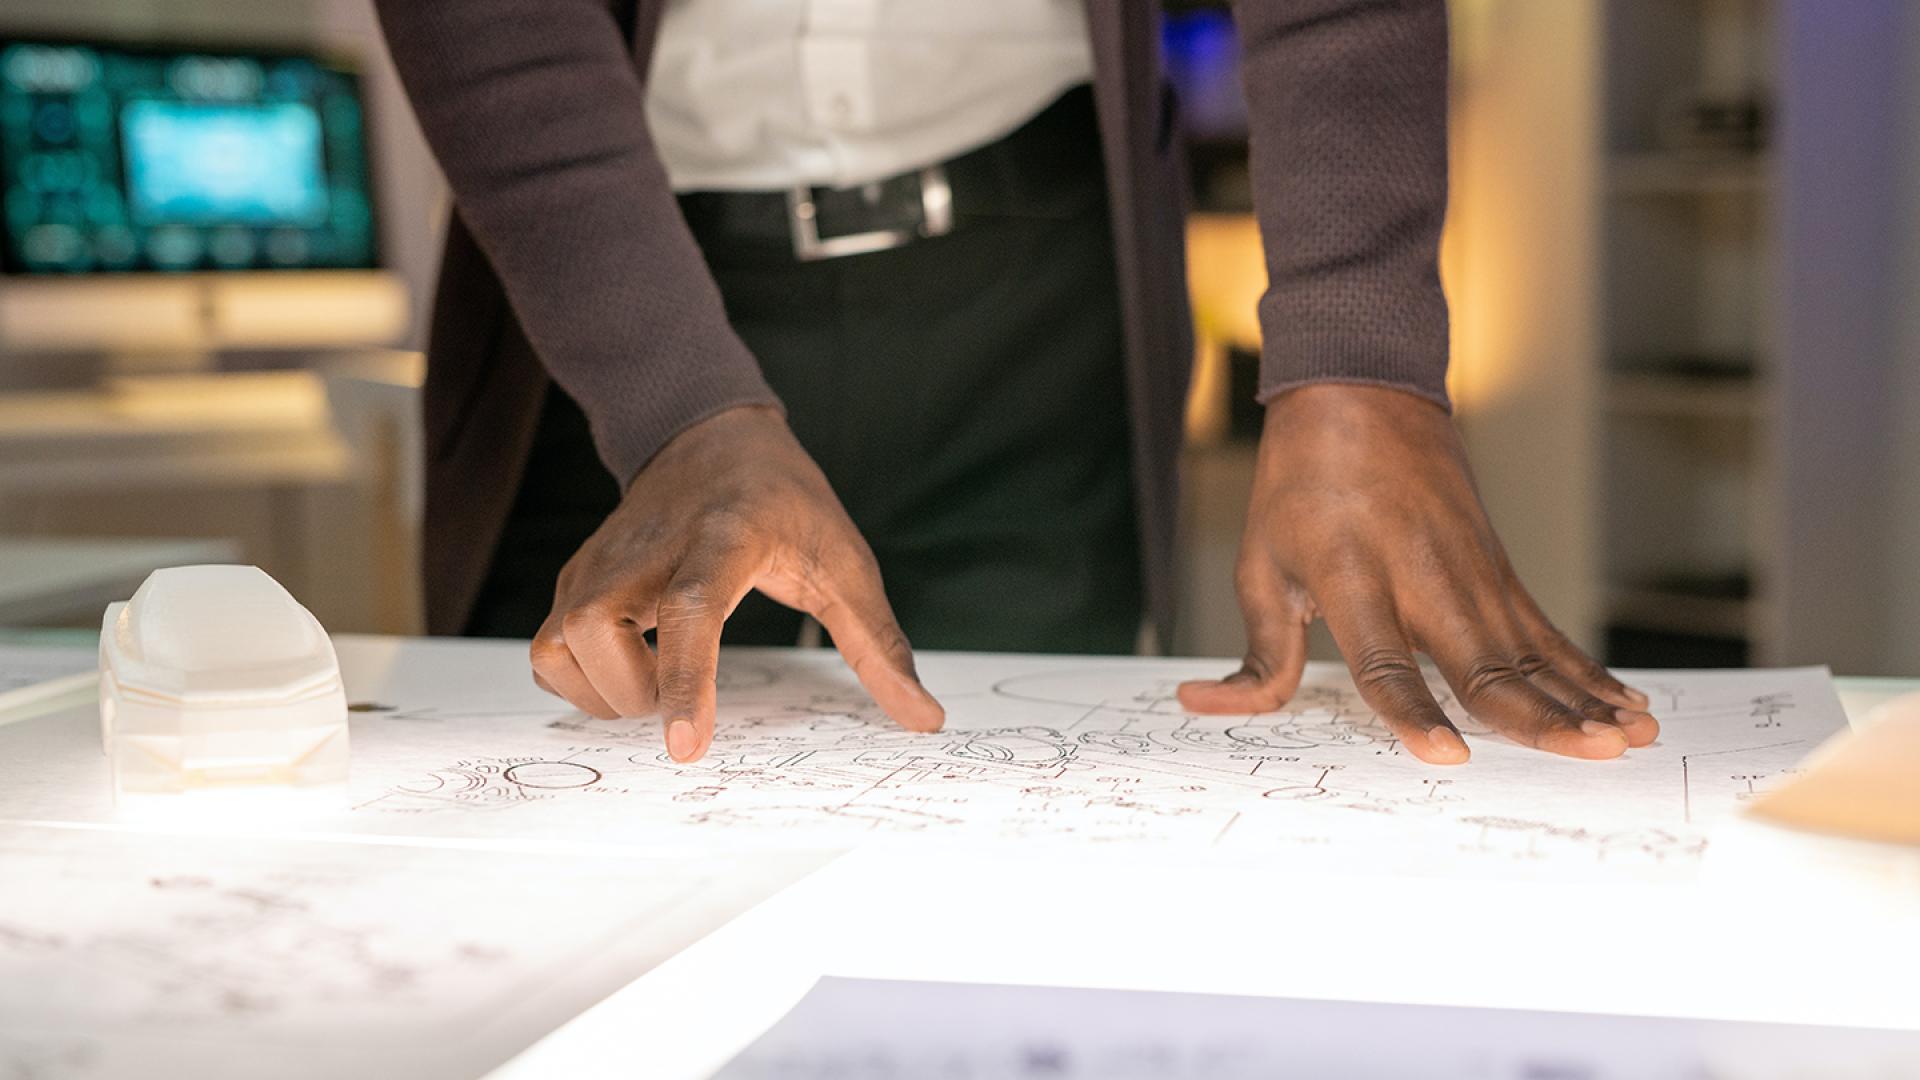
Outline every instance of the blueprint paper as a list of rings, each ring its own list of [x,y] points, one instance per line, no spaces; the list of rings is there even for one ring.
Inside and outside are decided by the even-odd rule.
[[[811,865],[764,860],[750,867],[713,859],[679,861],[481,853],[353,843],[269,842],[31,827],[0,828],[0,1077],[471,1077],[481,1074],[735,913],[789,883]]]
[[[1007,986],[826,977],[763,1036],[716,1074],[716,1080],[809,1080],[933,1076],[954,1080],[1100,1080],[1135,1077],[1159,1080],[1266,1080],[1273,1077],[1424,1078],[1431,1080],[1660,1080],[1885,1077],[1920,1072],[1920,1033],[1526,1011],[1034,986]]]
[[[920,736],[890,724],[828,650],[738,650],[722,658],[718,733],[706,759],[684,766],[666,758],[656,719],[595,722],[531,687],[521,646],[348,640],[340,647],[353,712],[354,775],[341,812],[307,826],[315,831],[423,838],[684,849],[841,849],[876,843],[1059,843],[1076,847],[1160,847],[1393,873],[1692,876],[1713,826],[1765,790],[1846,720],[1822,669],[1628,675],[1651,694],[1664,731],[1658,743],[1611,762],[1574,761],[1515,746],[1472,724],[1436,679],[1434,690],[1467,734],[1474,760],[1455,768],[1425,765],[1404,752],[1336,665],[1314,665],[1288,708],[1263,716],[1189,717],[1172,696],[1179,680],[1221,673],[1223,662],[921,653],[925,683],[949,708],[946,731]],[[90,715],[78,710],[0,729],[0,819],[128,821],[112,807]]]

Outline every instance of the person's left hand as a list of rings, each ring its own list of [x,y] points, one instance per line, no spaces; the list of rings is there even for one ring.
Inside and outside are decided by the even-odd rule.
[[[1645,695],[1624,685],[1554,628],[1517,579],[1479,501],[1457,432],[1441,407],[1411,394],[1383,387],[1319,383],[1285,392],[1269,403],[1235,581],[1250,645],[1241,669],[1223,679],[1183,683],[1178,694],[1184,708],[1200,713],[1252,713],[1276,710],[1292,697],[1303,675],[1308,624],[1324,615],[1361,694],[1408,750],[1426,763],[1466,762],[1469,748],[1430,692],[1414,655],[1416,649],[1430,655],[1460,702],[1473,717],[1522,744],[1573,757],[1610,758],[1653,741],[1659,730]]]

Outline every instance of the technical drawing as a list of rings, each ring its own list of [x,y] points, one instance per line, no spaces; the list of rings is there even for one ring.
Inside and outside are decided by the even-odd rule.
[[[1704,802],[1747,802],[1764,793],[1780,779],[1797,772],[1792,763],[1813,747],[1807,740],[1788,740],[1754,746],[1712,750],[1680,756],[1683,814],[1684,821],[1692,822],[1696,797]],[[1790,706],[1769,706],[1767,728],[1777,729],[1783,725]]]
[[[312,900],[314,880],[175,874],[146,877],[142,893],[121,898],[124,904],[152,913],[143,928],[82,936],[0,923],[0,957],[22,970],[50,963],[81,965],[122,989],[121,1012],[130,1023],[167,1023],[210,1016],[245,1022],[282,1015],[295,1003],[289,991],[296,980],[303,1000],[363,1001],[411,997],[449,964],[484,967],[499,955],[492,946],[455,942],[430,955],[383,938],[379,931],[332,912]]]
[[[647,935],[665,933],[695,897],[709,898],[726,864],[708,859],[611,858],[519,848],[509,855],[431,844],[346,843],[293,838],[62,830],[0,825],[0,1080],[106,1076],[318,1079],[342,1076],[401,1076],[440,1080],[482,1075],[647,969],[654,961]],[[790,875],[757,859],[748,876],[776,888]]]
[[[1605,862],[1639,861],[1656,863],[1695,860],[1705,853],[1705,837],[1683,835],[1664,829],[1653,828],[1624,830],[1610,833],[1594,833],[1584,829],[1516,818],[1471,816],[1462,818],[1461,823],[1478,830],[1464,850],[1519,860],[1544,860],[1573,852]]]
[[[1356,860],[1475,852],[1499,867],[1518,863],[1678,865],[1704,851],[1705,828],[1741,806],[1844,720],[1821,672],[1667,674],[1651,681],[1664,730],[1660,741],[1611,763],[1578,762],[1515,746],[1466,721],[1442,683],[1433,686],[1470,739],[1474,760],[1456,771],[1426,765],[1405,752],[1338,667],[1315,665],[1292,702],[1268,715],[1202,716],[1184,712],[1175,696],[1179,682],[1218,670],[1206,662],[1018,659],[1011,675],[980,658],[928,656],[922,672],[950,704],[946,730],[928,736],[899,729],[827,657],[755,655],[723,689],[710,753],[695,763],[676,763],[665,752],[657,718],[602,722],[567,713],[472,718],[466,757],[433,760],[419,739],[411,773],[382,768],[381,785],[356,803],[371,829],[386,815],[406,815],[413,830],[478,811],[513,819],[488,828],[593,830],[664,843],[833,846],[892,836],[943,834],[1074,843],[1209,846],[1255,853],[1313,849],[1347,853]]]
[[[551,797],[549,793],[593,787],[605,778],[600,769],[572,758],[592,751],[576,751],[560,757],[524,757],[463,759],[419,777],[401,783],[358,807],[378,806],[382,810],[418,812],[448,806],[495,808]]]

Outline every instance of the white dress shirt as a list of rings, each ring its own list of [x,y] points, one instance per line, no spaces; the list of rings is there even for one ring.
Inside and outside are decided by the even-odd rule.
[[[1035,115],[1066,89],[1091,79],[1092,61],[1083,0],[668,0],[650,69],[646,115],[675,190],[781,190],[800,185],[848,187],[944,161],[1004,136]]]

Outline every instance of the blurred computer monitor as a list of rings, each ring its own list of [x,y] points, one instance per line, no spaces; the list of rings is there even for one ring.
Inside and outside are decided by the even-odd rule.
[[[0,37],[0,352],[163,352],[387,343],[404,331],[408,304],[398,280],[381,270],[364,101],[352,66],[314,53]]]

